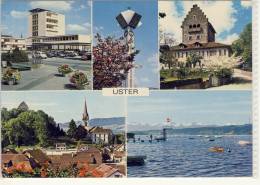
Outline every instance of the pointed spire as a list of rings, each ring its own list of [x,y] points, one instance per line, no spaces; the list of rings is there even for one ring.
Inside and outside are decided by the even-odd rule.
[[[83,118],[82,119],[85,124],[85,126],[88,126],[89,117],[87,109],[86,99],[85,97],[84,109],[83,114]]]

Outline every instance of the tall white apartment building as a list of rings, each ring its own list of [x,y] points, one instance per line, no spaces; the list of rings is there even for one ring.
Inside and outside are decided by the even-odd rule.
[[[39,8],[29,10],[30,14],[29,15],[29,36],[27,40],[27,48],[35,50],[81,50],[91,52],[91,36],[89,35],[71,34],[65,35],[65,15],[61,14],[51,11]]]
[[[46,36],[50,36],[65,35],[65,16],[62,14],[39,8],[38,8],[28,11],[30,12],[29,19],[29,37]]]

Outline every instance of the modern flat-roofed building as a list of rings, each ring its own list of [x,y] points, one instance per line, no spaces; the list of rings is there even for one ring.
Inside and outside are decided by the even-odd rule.
[[[70,50],[91,51],[91,36],[89,35],[72,34],[66,35],[65,32],[65,16],[61,14],[51,11],[39,8],[28,11],[30,12],[29,17],[29,36],[27,44],[27,49],[40,50]]]
[[[29,17],[29,37],[40,36],[51,36],[64,35],[65,33],[65,16],[61,14],[53,12],[48,10],[38,8],[28,11],[30,12]]]
[[[16,38],[10,35],[1,35],[1,52],[6,52],[14,50],[16,48],[18,48],[20,50],[26,50],[26,39],[22,38]]]
[[[70,50],[91,51],[91,36],[87,35],[81,35],[78,34],[74,35],[61,35],[57,36],[41,37],[34,37],[30,38],[31,45],[31,49],[42,50]]]

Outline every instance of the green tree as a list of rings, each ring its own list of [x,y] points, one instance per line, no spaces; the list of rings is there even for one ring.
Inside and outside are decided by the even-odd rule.
[[[7,137],[10,144],[17,145],[18,147],[22,145],[30,145],[37,144],[44,145],[47,139],[47,136],[46,125],[43,118],[40,114],[34,111],[27,111],[19,114],[18,118],[13,118],[7,121],[4,126],[4,133],[5,137]]]
[[[75,134],[77,130],[77,126],[74,120],[72,119],[69,124],[69,128],[67,132],[67,135],[72,138],[76,137],[75,136]]]
[[[190,54],[187,58],[186,67],[195,67],[198,63],[201,68],[201,61],[202,57],[194,52]]]
[[[8,121],[11,117],[10,112],[6,109],[8,108],[2,108],[1,113],[1,122],[3,122]]]
[[[161,54],[160,61],[160,62],[168,66],[168,69],[171,69],[172,67],[177,65],[178,61],[174,56],[172,52],[170,51],[165,51]]]
[[[85,128],[81,125],[79,125],[76,130],[75,135],[74,133],[74,137],[76,140],[80,140],[86,138],[87,134],[87,132]]]
[[[252,23],[248,23],[244,28],[244,29],[239,36],[239,39],[238,39],[232,43],[232,49],[235,54],[235,56],[241,56],[245,64],[250,68],[252,68]]]
[[[16,118],[14,119],[12,119],[5,124],[6,135],[8,138],[9,142],[11,145],[15,145],[19,147],[22,145],[26,144],[27,145],[34,144],[35,140],[35,134],[32,128],[31,128],[24,122],[20,120],[22,119]]]
[[[29,59],[27,53],[24,51],[19,50],[19,48],[15,48],[13,51],[12,55],[11,53],[11,58],[12,62],[18,63],[25,62],[29,62]]]

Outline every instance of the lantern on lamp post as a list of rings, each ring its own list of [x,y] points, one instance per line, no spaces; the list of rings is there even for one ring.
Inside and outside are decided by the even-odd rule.
[[[133,30],[142,24],[141,23],[140,21],[142,16],[135,12],[129,8],[126,10],[120,13],[116,18],[116,19],[120,26],[124,31],[124,36],[128,52],[129,57],[130,59],[129,64],[133,64],[133,60],[131,56],[136,53],[135,46],[135,36]],[[131,68],[127,74],[126,85],[129,88],[133,88],[134,86],[134,68]]]

